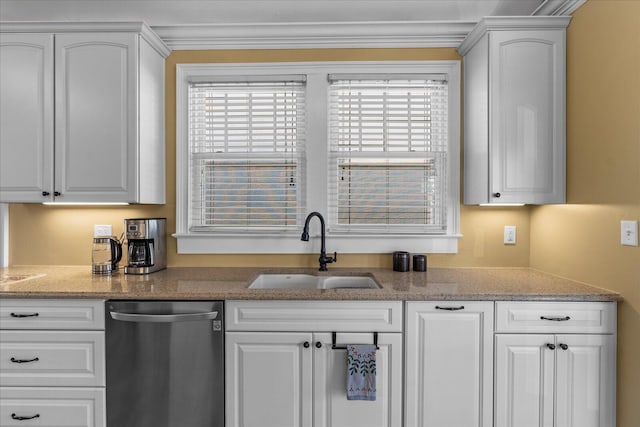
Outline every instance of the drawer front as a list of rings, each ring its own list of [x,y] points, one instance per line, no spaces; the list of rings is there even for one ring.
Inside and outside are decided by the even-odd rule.
[[[354,301],[228,301],[225,306],[226,324],[226,331],[307,331],[328,332],[332,331],[351,332],[401,332],[403,320],[402,301],[383,302],[375,301],[358,302]]]
[[[105,389],[50,388],[22,388],[0,387],[0,425],[4,427],[44,426],[51,427],[102,427],[106,426],[105,409]]]
[[[0,331],[0,385],[5,386],[105,386],[105,341],[104,332],[98,331]]]
[[[508,333],[513,332],[548,333],[616,333],[617,307],[615,302],[505,302],[496,302],[496,332]]]
[[[104,330],[104,301],[98,300],[70,300],[48,299],[44,300],[18,299],[0,299],[0,326],[4,329],[35,329]]]

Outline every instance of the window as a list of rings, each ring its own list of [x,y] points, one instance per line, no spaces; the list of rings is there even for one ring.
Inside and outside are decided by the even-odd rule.
[[[459,132],[460,122],[459,61],[420,61],[416,62],[292,63],[254,64],[177,64],[177,237],[179,253],[308,253],[317,251],[318,239],[301,243],[300,233],[306,213],[319,210],[327,220],[327,250],[345,253],[377,253],[398,250],[453,253],[457,251],[459,198]],[[311,228],[312,235],[317,231],[315,223]]]
[[[388,76],[374,77],[329,75],[329,110],[330,160],[328,173],[331,178],[330,193],[330,227],[334,231],[367,230],[373,232],[401,233],[405,232],[446,233],[446,207],[441,196],[446,182],[447,128],[447,83],[444,76]]]
[[[300,179],[304,172],[304,76],[294,79],[266,81],[260,77],[244,82],[227,82],[220,78],[210,82],[190,82],[188,95],[189,115],[189,218],[191,231],[239,230],[272,230],[296,228],[304,211]]]

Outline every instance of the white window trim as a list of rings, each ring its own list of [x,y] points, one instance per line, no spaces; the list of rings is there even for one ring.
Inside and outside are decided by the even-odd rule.
[[[8,258],[9,236],[8,221],[9,217],[7,204],[0,203],[0,267],[8,267]]]
[[[307,116],[306,141],[307,159],[318,159],[318,161],[307,161],[307,183],[314,183],[315,188],[306,187],[306,212],[318,211],[328,218],[328,197],[326,173],[328,156],[327,141],[327,75],[337,73],[432,73],[447,74],[449,82],[449,149],[448,186],[447,199],[448,233],[444,235],[428,235],[386,234],[382,235],[327,233],[327,252],[350,253],[385,253],[400,250],[419,253],[456,253],[459,239],[460,173],[460,61],[399,61],[367,62],[356,62],[239,63],[235,64],[177,64],[176,77],[176,233],[172,235],[177,239],[178,254],[282,253],[314,253],[320,250],[319,223],[314,219],[310,227],[311,238],[309,242],[301,242],[299,232],[259,233],[245,235],[226,233],[190,233],[188,229],[187,207],[188,199],[188,124],[187,101],[189,81],[209,76],[305,74],[307,78]],[[314,101],[323,98],[325,102]]]

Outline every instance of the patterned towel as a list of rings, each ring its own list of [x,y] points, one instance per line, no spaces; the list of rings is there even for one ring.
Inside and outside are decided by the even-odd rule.
[[[368,344],[360,345],[347,345],[347,400],[359,400],[376,401],[376,346]]]

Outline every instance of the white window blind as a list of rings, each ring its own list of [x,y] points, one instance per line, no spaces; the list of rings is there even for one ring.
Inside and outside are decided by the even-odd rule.
[[[427,233],[438,234],[447,232],[447,179],[448,86],[444,76],[399,75],[369,76],[329,75],[329,222],[331,231],[371,231],[393,233]]]
[[[234,78],[221,78],[213,82],[191,82],[188,87],[189,119],[189,229],[193,231],[237,231],[242,229],[271,231],[297,228],[304,213],[304,160],[305,90],[304,75],[270,82],[263,78]]]

